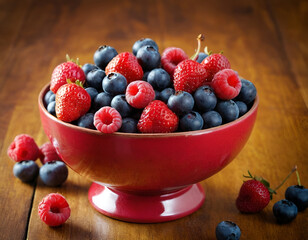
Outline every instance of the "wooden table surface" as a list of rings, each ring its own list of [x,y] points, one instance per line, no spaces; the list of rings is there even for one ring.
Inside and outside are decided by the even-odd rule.
[[[215,239],[215,226],[224,219],[236,222],[242,230],[242,239],[308,239],[308,210],[300,213],[292,223],[285,225],[277,224],[272,213],[273,204],[284,197],[284,191],[290,185],[296,184],[296,177],[293,175],[264,210],[257,214],[242,214],[236,209],[235,200],[243,180],[242,175],[248,170],[269,180],[276,187],[289,172],[293,166],[297,164],[303,185],[308,186],[308,35],[308,1],[286,1],[272,0],[248,1],[244,0],[230,1],[193,1],[168,0],[146,1],[92,1],[80,0],[76,1],[46,0],[0,0],[0,177],[0,239],[184,239]],[[93,61],[93,55],[98,46],[106,44],[115,47],[119,52],[130,51],[134,42],[143,37],[150,37],[158,43],[161,51],[170,46],[180,47],[192,56],[196,47],[196,36],[200,33],[205,33],[205,44],[215,52],[223,51],[230,61],[233,69],[237,70],[241,76],[252,81],[257,88],[260,99],[258,117],[250,139],[240,154],[225,169],[201,183],[206,192],[206,201],[198,211],[189,216],[171,222],[155,224],[136,224],[114,220],[95,211],[88,202],[87,193],[91,182],[70,170],[68,179],[62,187],[54,188],[44,186],[40,180],[32,184],[25,184],[14,177],[12,173],[14,162],[9,159],[6,152],[9,145],[17,134],[26,133],[32,135],[39,146],[48,140],[41,126],[37,103],[38,92],[49,80],[54,67],[65,60],[66,53],[75,58],[79,57],[82,64]],[[67,198],[71,208],[71,217],[62,227],[50,228],[39,219],[37,212],[38,204],[44,196],[53,192],[59,192]]]

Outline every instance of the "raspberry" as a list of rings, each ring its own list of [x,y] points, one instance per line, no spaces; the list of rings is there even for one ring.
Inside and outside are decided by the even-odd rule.
[[[219,71],[214,77],[211,85],[217,97],[223,100],[229,100],[234,98],[239,94],[242,85],[240,79],[235,71],[231,69],[225,69],[220,71]]]
[[[44,197],[40,203],[39,204],[38,208],[38,212],[40,219],[48,225],[53,227],[55,226],[59,226],[66,222],[67,220],[70,216],[70,210],[71,212],[69,205],[66,200],[61,194],[55,193],[51,193]]]
[[[173,74],[176,67],[179,63],[186,59],[188,59],[188,57],[184,51],[180,48],[172,47],[167,47],[163,52],[161,56],[161,64],[162,66],[170,76],[171,79],[173,79]]]
[[[57,153],[54,147],[50,142],[46,142],[46,143],[39,147],[40,153],[39,157],[42,164],[44,164],[48,162],[55,161],[57,160],[62,161],[62,159],[60,157]]]
[[[150,102],[154,100],[155,96],[155,92],[153,88],[150,83],[143,81],[139,80],[141,81],[135,81],[130,83],[127,87],[125,96],[128,103],[133,107],[140,109],[146,107]]]
[[[112,133],[117,131],[121,127],[122,123],[122,118],[119,112],[115,109],[111,107],[105,106],[107,107],[103,107],[95,113],[94,118],[94,125],[97,129],[98,130],[104,133]]]
[[[39,149],[37,145],[32,137],[26,134],[21,134],[16,136],[14,140],[10,145],[7,151],[8,156],[13,160],[16,162],[19,162],[25,160],[35,160],[38,158],[39,154]]]

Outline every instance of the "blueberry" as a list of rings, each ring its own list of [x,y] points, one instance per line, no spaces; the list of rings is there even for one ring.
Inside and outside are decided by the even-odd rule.
[[[251,103],[255,99],[257,92],[256,88],[253,83],[245,79],[241,79],[241,82],[242,86],[239,94],[236,98],[236,100],[241,101],[247,104],[247,105]]]
[[[239,117],[244,115],[248,110],[248,108],[246,104],[244,102],[240,101],[235,101],[235,102],[237,105],[239,109]]]
[[[160,94],[160,100],[161,100],[167,104],[168,102],[169,97],[174,94],[175,94],[175,90],[172,88],[167,88],[163,90],[162,90]]]
[[[199,63],[201,63],[208,55],[202,52],[200,52],[196,61]]]
[[[279,223],[288,223],[295,219],[297,215],[298,211],[297,206],[292,202],[288,200],[284,199],[275,203],[273,207],[273,213]]]
[[[132,51],[135,56],[137,55],[138,50],[142,47],[146,45],[149,45],[153,47],[158,51],[159,51],[158,46],[155,41],[149,38],[143,38],[135,42],[132,48]]]
[[[181,118],[179,123],[181,131],[190,131],[201,130],[203,127],[203,119],[199,113],[194,111],[193,111],[189,113],[188,113]]]
[[[147,78],[150,72],[151,71],[147,71],[145,72],[144,72],[142,80],[147,81]]]
[[[136,133],[137,131],[137,125],[138,121],[137,120],[133,118],[127,117],[128,118],[123,118],[122,123],[122,125],[120,129],[119,130],[120,132],[131,133]]]
[[[194,99],[190,93],[183,91],[177,91],[177,92],[169,97],[167,105],[172,111],[178,115],[183,115],[191,111],[193,111],[192,110],[194,106]]]
[[[293,185],[293,186],[288,187],[285,193],[285,198],[290,201],[292,201],[297,207],[299,212],[300,211],[304,211],[308,206],[308,189],[301,185],[302,186],[297,185]]]
[[[88,86],[96,89],[100,92],[102,89],[102,82],[106,75],[104,70],[99,69],[94,69],[88,73],[86,77],[87,83]]]
[[[25,160],[27,161],[16,162],[13,168],[13,172],[14,176],[18,178],[23,182],[30,182],[34,180],[35,180],[38,175],[39,171],[39,167],[38,166],[34,161],[30,160]]]
[[[98,93],[96,97],[94,99],[91,105],[91,110],[95,112],[101,108],[102,107],[106,106],[110,106],[112,98],[112,95],[109,94],[105,92],[100,92],[102,93]]]
[[[202,114],[202,119],[203,117],[204,123],[203,128],[205,129],[218,126],[222,124],[222,118],[220,114],[218,112],[214,111],[210,111]]]
[[[111,102],[111,107],[115,108],[120,114],[122,118],[124,118],[130,116],[133,112],[133,107],[130,106],[127,102],[124,94],[122,94],[114,97]]]
[[[84,64],[82,67],[83,72],[84,70],[85,75],[86,77],[88,73],[94,69],[98,69],[98,67],[96,65],[88,63]]]
[[[201,112],[205,112],[210,111],[214,109],[217,103],[217,98],[213,90],[210,86],[202,86],[198,88],[194,94],[194,99],[197,107]]]
[[[158,90],[154,90],[155,92],[155,100],[159,100],[160,98],[160,92]]]
[[[241,233],[241,231],[237,224],[233,223],[235,222],[227,221],[223,221],[219,223],[216,228],[216,236],[217,240],[236,240],[240,239]]]
[[[87,91],[91,98],[91,103],[94,99],[98,94],[98,92],[96,88],[90,87],[85,88],[86,92]]]
[[[161,58],[159,52],[153,47],[149,45],[147,45],[142,47],[138,50],[138,51],[136,56],[140,65],[141,65],[144,71],[149,71],[155,68],[157,68],[159,67]]]
[[[232,100],[229,100],[225,101],[220,101],[217,103],[216,110],[221,116],[223,120],[224,123],[227,123],[233,121],[238,118],[239,114],[239,109],[235,102]]]
[[[52,101],[54,101],[55,97],[55,94],[50,90],[45,94],[44,98],[44,102],[46,106]]]
[[[117,51],[112,47],[111,46],[103,45],[98,48],[94,54],[94,61],[95,65],[96,65],[100,68],[104,70],[110,61],[117,55],[118,55]]]
[[[118,73],[110,73],[103,79],[102,86],[104,91],[112,95],[116,95],[125,93],[125,90],[127,85],[127,81],[125,77],[122,74]]]
[[[41,179],[45,185],[53,187],[59,186],[65,182],[68,176],[68,169],[64,162],[60,161],[53,161],[45,163],[41,168],[40,167],[39,174]]]
[[[82,116],[77,120],[76,125],[80,126],[81,127],[92,129],[96,129],[94,125],[94,114],[92,113],[86,113],[86,114]]]
[[[57,102],[53,101],[49,103],[47,107],[47,111],[54,116],[56,116],[55,107],[56,103]]]
[[[156,91],[157,90],[161,91],[165,89],[172,84],[171,83],[171,82],[169,74],[163,69],[161,68],[155,68],[149,72],[147,79],[147,83],[148,81]]]

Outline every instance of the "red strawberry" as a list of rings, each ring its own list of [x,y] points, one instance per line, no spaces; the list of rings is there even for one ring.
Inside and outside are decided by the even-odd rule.
[[[91,103],[91,98],[87,91],[83,87],[79,85],[76,85],[80,84],[77,80],[77,84],[73,83],[69,83],[62,86],[57,90],[56,96],[56,107],[55,105],[56,116],[61,120],[67,122],[71,122],[78,119],[82,116],[90,109]]]
[[[182,49],[174,47],[167,47],[163,52],[161,56],[161,64],[164,69],[169,74],[171,79],[173,79],[173,77],[174,71],[178,64],[184,60],[188,59],[188,57],[184,51]]]
[[[145,107],[142,113],[138,123],[137,126],[138,130],[143,133],[165,133],[174,132],[177,128],[179,120],[175,113],[172,112],[165,103],[159,100],[154,100]]]
[[[128,84],[133,81],[138,80],[142,80],[143,75],[143,71],[142,68],[138,62],[137,58],[131,53],[129,52],[122,52],[113,58],[108,64],[105,69],[106,75],[113,72],[117,72],[125,76],[126,79]]]
[[[50,89],[52,92],[56,93],[59,88],[63,85],[66,84],[68,79],[72,82],[76,82],[76,80],[78,80],[83,83],[85,82],[86,78],[84,73],[82,69],[79,65],[77,59],[77,63],[74,62],[70,60],[68,56],[67,57],[67,62],[62,63],[56,67],[53,71],[51,78]]]
[[[207,82],[211,82],[215,74],[221,70],[226,69],[230,69],[231,67],[230,63],[226,57],[220,53],[216,54],[212,54],[205,58],[201,63],[204,67],[207,70],[208,74]]]
[[[208,74],[204,67],[199,63],[193,60],[188,59],[181,62],[176,68],[174,72],[174,87],[176,91],[187,91],[185,92],[193,93],[196,89],[205,84]]]

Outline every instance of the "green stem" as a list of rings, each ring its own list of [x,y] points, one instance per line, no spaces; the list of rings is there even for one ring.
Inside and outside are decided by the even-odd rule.
[[[203,34],[199,34],[197,38],[198,43],[198,47],[195,53],[190,59],[196,61],[200,52],[201,47],[201,43],[204,39],[204,35]]]
[[[297,171],[297,166],[295,165],[294,167],[284,180],[280,183],[281,184],[277,186],[274,190],[275,191],[279,189],[286,181],[291,175],[295,170],[297,173],[296,169]]]
[[[297,170],[296,171],[297,179],[299,187],[300,185],[301,187],[301,184],[299,174]]]

